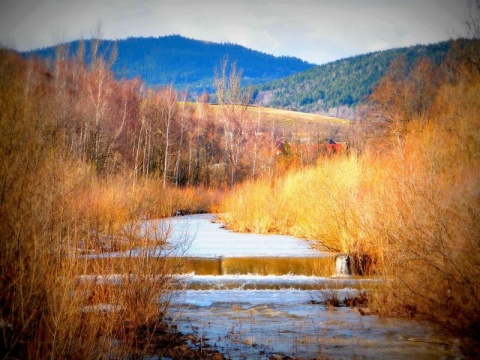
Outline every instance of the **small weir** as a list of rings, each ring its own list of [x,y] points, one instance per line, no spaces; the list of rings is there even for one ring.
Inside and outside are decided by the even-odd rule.
[[[262,275],[293,275],[316,276],[331,276],[336,275],[336,261],[334,256],[324,256],[320,257],[294,257],[290,258],[286,257],[223,257],[207,258],[195,257],[187,258],[185,262],[184,269],[184,273],[193,273],[197,275],[245,275],[249,274]]]
[[[432,343],[430,336],[434,332],[411,321],[383,319],[373,316],[362,316],[353,308],[330,308],[318,304],[333,296],[341,299],[354,296],[376,280],[352,275],[352,265],[347,255],[314,251],[306,241],[284,236],[272,236],[234,233],[224,229],[214,219],[213,215],[198,215],[170,219],[174,229],[181,241],[186,233],[195,234],[190,246],[185,252],[185,264],[178,279],[183,288],[172,303],[171,318],[181,332],[190,333],[202,340],[190,346],[200,347],[207,343],[230,359],[268,359],[276,355],[298,358],[331,358],[346,359],[359,358],[422,359],[441,358],[448,355],[441,345]]]

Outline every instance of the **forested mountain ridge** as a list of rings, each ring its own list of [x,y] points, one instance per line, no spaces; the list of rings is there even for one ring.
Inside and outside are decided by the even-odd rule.
[[[438,65],[445,60],[453,44],[462,45],[466,40],[447,41],[426,45],[422,45],[379,51],[338,60],[322,65],[314,65],[293,57],[277,57],[233,44],[222,44],[190,39],[176,35],[155,38],[129,38],[117,41],[105,40],[100,41],[97,54],[109,59],[114,48],[118,53],[110,68],[118,79],[140,77],[146,85],[154,87],[172,85],[178,90],[188,90],[194,97],[204,92],[214,93],[215,69],[219,69],[224,59],[237,64],[237,69],[242,72],[242,85],[254,85],[252,102],[268,107],[312,113],[317,113],[344,118],[355,118],[358,105],[368,97],[384,75],[392,62],[403,55],[409,68],[420,58],[426,57]],[[26,57],[34,55],[44,59],[54,59],[63,48],[65,56],[74,57],[84,45],[84,56],[87,63],[91,60],[91,40],[82,41],[78,40],[58,46],[35,50],[22,53]]]
[[[351,57],[324,64],[293,75],[264,84],[256,85],[254,93],[255,101],[264,106],[314,113],[322,113],[340,117],[354,117],[356,107],[370,95],[375,87],[386,72],[392,62],[400,56],[404,56],[408,67],[412,66],[420,57],[426,57],[438,65],[446,59],[448,53],[452,46],[452,42],[447,41],[428,45],[418,45],[405,48],[398,48],[370,53]]]
[[[123,78],[131,79],[139,76],[149,86],[163,86],[172,84],[176,89],[186,89],[190,91],[200,93],[204,91],[213,92],[214,70],[220,67],[223,60],[228,59],[231,63],[235,62],[238,70],[242,71],[244,84],[256,84],[263,83],[288,76],[310,68],[314,65],[294,57],[277,57],[238,45],[228,43],[224,44],[195,40],[176,35],[171,36],[142,38],[134,37],[116,41],[102,40],[99,45],[98,54],[109,58],[112,50],[116,44],[118,54],[112,66],[113,71],[118,79]],[[92,42],[88,40],[84,41],[77,40],[63,45],[69,57],[74,56],[78,51],[79,45],[83,43],[85,47],[85,57],[88,63],[90,59]],[[35,55],[44,59],[48,58],[55,59],[59,46],[23,52],[24,57]]]

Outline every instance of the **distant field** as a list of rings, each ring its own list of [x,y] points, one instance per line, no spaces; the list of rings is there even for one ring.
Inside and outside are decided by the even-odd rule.
[[[347,125],[350,124],[351,120],[332,117],[330,116],[308,113],[292,111],[288,110],[278,109],[266,107],[248,106],[248,112],[252,118],[257,118],[259,111],[262,115],[262,119],[268,122],[276,120],[289,121],[297,121],[318,122]],[[219,105],[210,105],[210,106],[216,114],[219,110]],[[196,105],[196,103],[192,102],[187,102],[187,104]],[[180,106],[184,102],[179,102]]]
[[[319,138],[331,138],[336,141],[345,141],[346,134],[352,121],[353,120],[332,117],[324,115],[314,114],[264,107],[248,106],[247,111],[251,120],[256,121],[259,115],[261,116],[260,125],[261,130],[268,133],[274,128],[276,133],[286,137],[304,136]],[[214,114],[218,114],[220,110],[220,105],[209,105]],[[189,104],[194,105],[197,103],[190,103]]]
[[[289,121],[321,122],[324,123],[348,125],[350,122],[350,120],[331,117],[329,116],[307,113],[278,109],[262,107],[257,108],[252,106],[248,108],[249,113],[253,116],[258,116],[259,111],[262,115],[264,120],[269,121],[279,120],[288,122]]]
[[[286,136],[303,135],[307,134],[311,136],[315,135],[321,138],[331,138],[337,141],[344,141],[346,133],[352,120],[338,118],[322,115],[263,107],[249,106],[247,110],[251,119],[256,120],[260,114],[261,118],[261,129],[268,132],[274,126],[277,133],[282,133]],[[216,113],[219,107],[218,105],[211,105]]]

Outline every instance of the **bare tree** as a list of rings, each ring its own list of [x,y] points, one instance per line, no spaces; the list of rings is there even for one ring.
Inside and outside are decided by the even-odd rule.
[[[177,155],[174,172],[174,177],[175,185],[178,186],[179,184],[181,173],[181,168],[182,152],[186,135],[189,132],[191,132],[190,127],[191,114],[190,113],[191,109],[186,102],[188,93],[185,92],[182,99],[180,113],[178,118],[179,122],[179,134]]]
[[[236,180],[237,170],[246,138],[247,109],[251,96],[251,89],[241,89],[241,72],[237,72],[236,64],[232,62],[229,73],[227,72],[228,60],[224,60],[221,67],[220,72],[216,71],[215,78],[215,83],[217,99],[220,109],[220,118],[223,126],[224,136],[224,172],[226,178],[230,167],[230,185],[233,186]]]
[[[134,150],[135,153],[134,158],[134,178],[137,179],[139,174],[141,174],[147,177],[149,176],[153,150],[152,151],[153,146],[154,124],[156,122],[158,115],[155,110],[158,108],[155,98],[155,94],[153,91],[149,91],[145,94],[143,94],[143,99],[140,104],[140,124],[136,132]]]
[[[162,128],[159,130],[164,137],[165,141],[164,152],[163,179],[163,186],[165,189],[167,182],[167,177],[169,165],[169,160],[171,143],[172,129],[177,110],[177,96],[172,86],[169,86],[162,94],[162,98],[163,102],[161,118],[162,118]]]
[[[99,55],[100,40],[96,38],[91,41],[90,47],[91,65],[90,71],[85,74],[85,80],[88,97],[94,112],[92,125],[87,117],[85,120],[83,133],[84,139],[84,144],[88,144],[89,159],[94,163],[98,171],[102,171],[107,159],[105,141],[107,136],[105,126],[108,115],[110,103],[108,99],[112,94],[113,73],[110,70],[116,59],[117,54],[116,45],[112,49],[108,58],[106,58],[106,54]]]
[[[472,67],[476,69],[477,72],[480,71],[480,46],[478,46],[478,41],[480,41],[480,0],[470,0],[469,5],[470,11],[469,18],[466,22],[468,33],[469,38],[473,40],[472,43],[468,44],[464,50],[464,57],[466,61],[470,63]]]
[[[400,57],[392,63],[388,71],[370,97],[369,102],[369,110],[367,114],[371,132],[376,138],[377,144],[384,138],[386,144],[390,143],[389,137],[395,137],[398,146],[402,147],[402,142],[409,128],[409,124],[415,119],[428,120],[429,111],[436,95],[441,76],[437,68],[431,61],[422,58],[415,63],[412,69],[408,69],[405,57]]]
[[[257,103],[257,117],[254,129],[254,152],[253,157],[252,172],[252,176],[254,180],[257,178],[257,163],[258,155],[260,144],[260,139],[262,134],[261,131],[261,123],[263,116],[263,112]]]

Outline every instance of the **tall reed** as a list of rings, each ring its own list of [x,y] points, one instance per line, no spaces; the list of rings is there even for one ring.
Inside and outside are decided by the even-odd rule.
[[[25,172],[22,165],[8,167],[8,174],[2,173],[3,180],[15,174],[15,183],[3,194],[1,231],[2,237],[0,256],[2,295],[1,312],[2,356],[26,358],[86,358],[123,357],[127,355],[146,354],[153,349],[155,332],[164,326],[162,321],[170,300],[174,268],[181,265],[179,261],[163,262],[147,253],[137,258],[126,257],[119,259],[115,267],[109,262],[98,259],[88,259],[84,255],[125,250],[147,246],[161,246],[167,241],[168,231],[154,237],[156,228],[151,230],[149,238],[141,237],[139,228],[128,224],[146,209],[124,193],[125,189],[99,183],[95,173],[81,163],[50,158],[48,154],[38,162],[34,173]]]
[[[369,196],[367,191],[363,191],[366,186],[367,177],[374,181],[381,181],[383,174],[381,169],[365,171],[366,166],[363,159],[351,156],[320,159],[316,167],[296,172],[292,172],[283,178],[272,181],[264,180],[246,183],[237,187],[223,203],[224,220],[234,229],[241,231],[253,231],[263,233],[279,232],[309,239],[316,239],[319,245],[334,251],[350,252],[359,245],[358,241],[365,237],[363,226],[368,216],[367,203],[361,201],[363,197]]]
[[[181,260],[162,261],[146,251],[136,258],[129,256],[119,257],[117,262],[87,257],[95,254],[163,246],[170,233],[167,225],[159,234],[156,229],[145,230],[138,221],[146,217],[169,216],[178,208],[195,211],[209,206],[209,196],[199,196],[191,189],[184,196],[180,191],[158,190],[162,186],[154,179],[134,183],[127,174],[102,178],[89,163],[73,156],[65,136],[66,125],[57,115],[62,112],[50,87],[50,78],[34,64],[27,65],[17,55],[0,50],[0,332],[0,358],[45,359],[81,359],[143,357],[153,352],[171,297],[175,271]],[[193,199],[202,205],[190,206]]]

